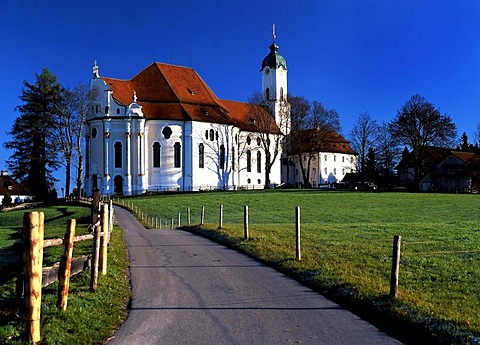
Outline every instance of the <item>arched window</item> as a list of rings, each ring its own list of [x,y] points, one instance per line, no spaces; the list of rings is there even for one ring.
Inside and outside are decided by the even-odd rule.
[[[251,137],[249,136],[248,135],[246,140],[248,145],[250,145],[251,141]]]
[[[215,133],[215,140],[218,141],[219,135],[217,130]]]
[[[207,129],[205,132],[205,138],[208,139],[209,137],[209,132]]]
[[[108,114],[109,110],[109,106],[107,106],[109,105],[105,106],[105,114]]]
[[[155,168],[159,168],[160,166],[160,158],[161,146],[158,141],[153,144],[153,167]]]
[[[247,172],[251,172],[251,151],[249,150],[248,149],[246,153],[247,161]]]
[[[220,163],[220,169],[222,169],[222,171],[225,167],[225,148],[223,144],[220,147]]]
[[[257,151],[257,173],[261,173],[261,168],[262,164],[261,160],[262,156],[261,158],[261,152],[259,151]]]
[[[265,91],[265,98],[266,100],[270,100],[270,89],[267,87]]]
[[[205,144],[201,143],[199,145],[199,168],[204,168],[204,145]]]
[[[121,114],[120,113],[120,108],[117,108],[116,111],[117,115]]]
[[[280,90],[280,100],[283,101],[284,99],[284,94],[283,87],[281,87]]]
[[[176,142],[174,145],[174,167],[176,168],[180,168],[181,166],[181,147],[180,143]]]
[[[210,135],[210,141],[214,141],[214,130],[212,129],[211,128],[209,133]]]
[[[120,142],[116,142],[114,145],[114,164],[115,168],[121,168],[122,166],[122,145]]]

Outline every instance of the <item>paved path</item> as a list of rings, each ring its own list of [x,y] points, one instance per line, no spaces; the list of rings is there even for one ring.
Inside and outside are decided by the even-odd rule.
[[[124,231],[131,262],[132,306],[128,317],[109,344],[253,344],[398,344],[399,342],[327,299],[278,272],[244,255],[203,238],[180,230],[146,230],[129,212],[116,207],[116,222]]]

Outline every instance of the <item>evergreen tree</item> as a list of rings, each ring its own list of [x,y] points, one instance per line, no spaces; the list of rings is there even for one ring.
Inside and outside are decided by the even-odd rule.
[[[7,162],[7,166],[12,172],[12,176],[21,182],[39,200],[47,200],[55,181],[52,173],[58,166],[58,159],[55,144],[54,120],[58,103],[62,88],[55,75],[45,68],[40,75],[36,73],[36,80],[34,84],[25,81],[20,98],[23,103],[15,108],[22,114],[15,119],[12,129],[9,133],[14,140],[4,143],[5,147],[14,151]]]

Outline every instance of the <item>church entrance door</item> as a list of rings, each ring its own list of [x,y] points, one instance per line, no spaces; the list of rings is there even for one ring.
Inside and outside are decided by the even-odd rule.
[[[122,176],[118,175],[114,177],[114,193],[117,195],[123,195],[123,180]]]

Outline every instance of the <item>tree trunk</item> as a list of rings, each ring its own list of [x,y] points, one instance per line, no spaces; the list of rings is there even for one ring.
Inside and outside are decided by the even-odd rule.
[[[71,154],[69,153],[67,154],[66,155],[66,168],[65,187],[65,197],[67,197],[68,198],[70,194],[70,190],[71,172]]]

